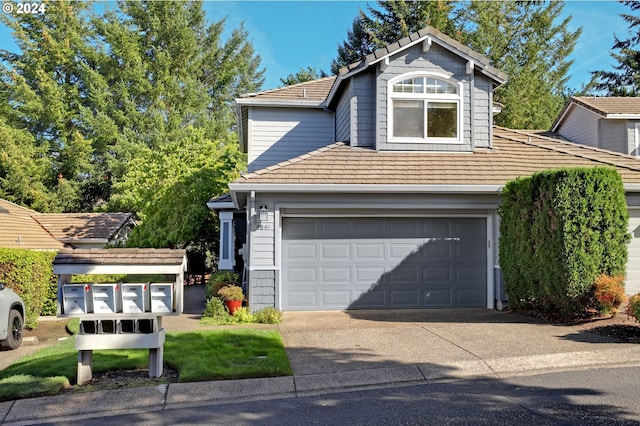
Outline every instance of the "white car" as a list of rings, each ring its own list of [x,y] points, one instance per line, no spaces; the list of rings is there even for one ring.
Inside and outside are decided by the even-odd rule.
[[[25,312],[25,307],[21,298],[11,289],[5,286],[5,282],[0,282],[0,346],[10,349],[16,349],[21,345],[23,337]]]

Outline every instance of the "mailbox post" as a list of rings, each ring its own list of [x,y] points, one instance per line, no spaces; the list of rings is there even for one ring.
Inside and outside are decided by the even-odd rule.
[[[185,250],[155,249],[76,249],[59,251],[54,261],[53,271],[58,277],[58,293],[57,316],[61,318],[81,318],[81,332],[76,338],[76,348],[78,352],[77,384],[84,384],[92,379],[93,350],[106,349],[131,349],[144,348],[149,350],[149,377],[161,377],[163,370],[163,349],[165,338],[165,331],[161,324],[163,316],[179,315],[183,309],[183,282],[187,264]],[[172,280],[155,284],[151,278],[148,283],[94,283],[72,284],[71,276],[79,274],[123,274],[148,275],[152,278],[162,275]],[[158,307],[153,310],[154,290],[156,290],[155,302]]]

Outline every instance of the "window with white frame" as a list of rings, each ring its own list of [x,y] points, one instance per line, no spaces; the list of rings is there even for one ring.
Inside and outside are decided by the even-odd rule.
[[[446,78],[426,75],[401,77],[390,82],[389,99],[391,141],[416,142],[459,142],[461,131],[461,85],[446,80]]]

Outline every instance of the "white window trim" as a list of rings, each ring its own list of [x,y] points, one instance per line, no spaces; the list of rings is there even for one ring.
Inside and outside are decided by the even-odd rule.
[[[464,82],[460,81],[453,81],[449,75],[441,73],[426,71],[415,71],[397,76],[387,82],[387,143],[411,143],[444,144],[461,144],[464,142],[463,129],[463,116],[464,112],[463,97]],[[458,133],[457,138],[435,138],[393,137],[393,99],[420,99],[426,101],[443,101],[456,102],[457,106],[458,125]],[[406,93],[394,96],[393,85],[397,82],[416,77],[420,77],[435,78],[456,86],[458,90],[458,94],[454,95],[450,94],[416,94]]]

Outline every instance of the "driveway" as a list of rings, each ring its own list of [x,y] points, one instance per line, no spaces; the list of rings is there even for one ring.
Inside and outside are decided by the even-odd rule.
[[[279,328],[297,380],[305,376],[329,375],[338,382],[348,372],[368,375],[385,374],[418,374],[416,380],[484,375],[496,376],[520,374],[525,372],[599,365],[640,363],[640,352],[637,344],[617,342],[610,338],[590,331],[585,331],[584,326],[570,326],[552,325],[516,314],[483,309],[479,310],[431,310],[312,312],[285,312]]]

